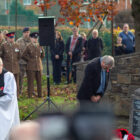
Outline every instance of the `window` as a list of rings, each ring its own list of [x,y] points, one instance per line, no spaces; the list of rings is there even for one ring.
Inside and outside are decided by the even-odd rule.
[[[31,0],[23,0],[23,5],[31,5]]]

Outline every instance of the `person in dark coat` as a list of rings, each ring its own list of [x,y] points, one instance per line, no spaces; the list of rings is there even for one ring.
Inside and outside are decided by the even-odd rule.
[[[126,46],[122,44],[122,39],[123,38],[119,37],[117,39],[117,44],[115,46],[115,54],[116,56],[120,55],[125,54],[125,50]]]
[[[87,66],[85,70],[85,75],[82,83],[79,89],[77,97],[80,102],[85,101],[95,102],[95,103],[100,101],[101,98],[104,94],[108,83],[109,77],[109,69],[111,69],[114,65],[114,58],[111,56],[106,56],[108,55],[102,57],[98,57],[92,60]]]
[[[79,30],[75,25],[72,29],[73,33],[73,35],[68,38],[66,45],[67,61],[67,83],[70,83],[71,79],[71,78],[70,74],[72,70],[72,75],[74,83],[76,83],[76,66],[71,66],[74,64],[72,63],[79,62],[81,59],[82,45],[83,41],[81,40],[83,40],[81,36],[80,36],[78,32],[79,32]]]
[[[121,36],[122,40],[122,44],[126,46],[124,52],[125,50],[125,54],[127,54],[135,52],[135,37],[131,31],[129,31],[129,25],[128,24],[124,24],[123,29],[123,30],[119,35],[120,38]]]
[[[56,31],[56,43],[54,49],[51,50],[51,55],[53,66],[53,78],[54,84],[60,84],[61,80],[61,67],[63,58],[64,46],[64,42],[60,32],[58,31]]]
[[[88,56],[88,60],[92,60],[92,59],[97,57],[101,57],[102,52],[103,48],[103,44],[102,39],[98,37],[98,30],[94,29],[96,30],[93,30],[92,34],[92,38],[89,39],[87,43]]]

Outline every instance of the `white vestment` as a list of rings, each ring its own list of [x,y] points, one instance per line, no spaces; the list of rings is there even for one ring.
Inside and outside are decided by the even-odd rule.
[[[8,140],[9,133],[12,127],[13,127],[19,124],[20,123],[19,114],[17,99],[17,88],[14,76],[11,72],[6,72],[4,75],[4,88],[3,93],[7,94],[1,97],[0,98],[0,140]]]

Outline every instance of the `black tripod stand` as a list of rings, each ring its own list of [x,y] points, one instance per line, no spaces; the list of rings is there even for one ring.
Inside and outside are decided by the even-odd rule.
[[[47,77],[46,75],[47,79],[47,87],[48,93],[46,98],[43,103],[42,103],[37,107],[27,116],[22,120],[26,120],[34,113],[40,108],[47,102],[48,102],[48,111],[51,111],[51,105],[53,105],[58,111],[59,109],[53,102],[50,98],[50,81],[49,70],[49,66],[48,57],[49,59],[48,54],[48,47],[50,46],[46,46],[46,50],[45,48],[46,52],[46,63],[47,69],[46,67],[47,71]]]

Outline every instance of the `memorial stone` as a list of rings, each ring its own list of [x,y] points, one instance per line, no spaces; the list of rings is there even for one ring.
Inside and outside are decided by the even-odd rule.
[[[129,122],[130,126],[130,130],[132,134],[140,139],[140,88],[136,89],[138,90],[135,90],[134,94],[132,96],[132,107],[130,115],[130,122],[129,120],[130,124]]]

